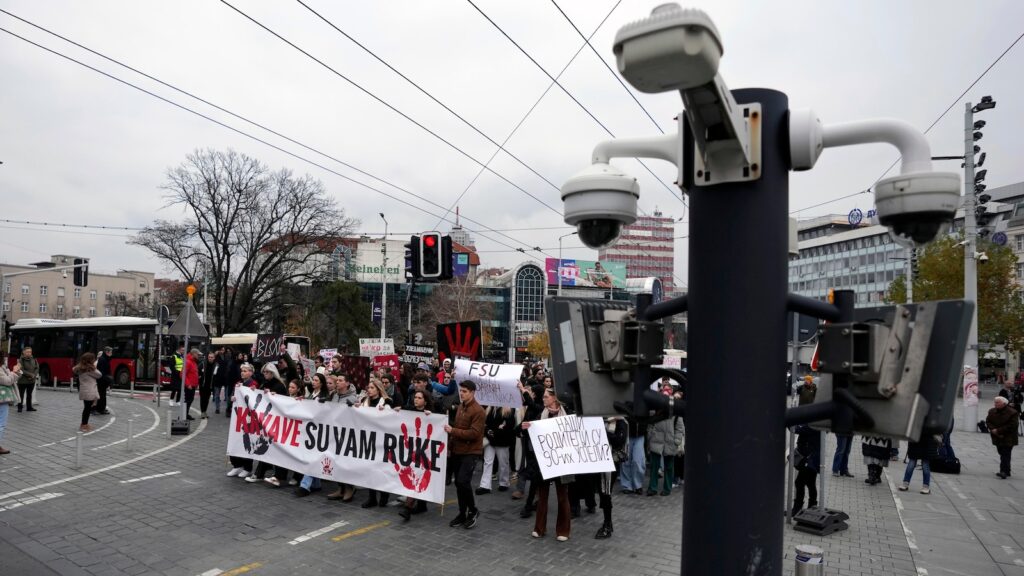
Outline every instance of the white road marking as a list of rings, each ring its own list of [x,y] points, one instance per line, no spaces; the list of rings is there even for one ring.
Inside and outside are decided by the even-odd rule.
[[[113,424],[116,420],[116,416],[113,416],[108,423],[95,430],[83,434],[83,437],[98,433]],[[77,438],[77,433],[76,436],[70,437],[59,441],[47,443],[37,447],[47,447],[62,443],[73,441]]]
[[[897,511],[909,548],[913,551],[919,551],[918,547],[912,533],[908,528],[905,522],[903,515],[904,507],[901,500],[897,494],[896,488],[892,480],[886,472],[886,479],[896,505]],[[919,568],[918,570],[920,575],[921,568]],[[923,574],[927,574],[926,570]]]
[[[170,472],[158,474],[120,481],[121,484],[133,483],[152,479],[166,477],[176,475],[182,473],[179,471]]]
[[[83,478],[88,477],[126,466],[172,449],[198,436],[206,427],[208,420],[201,420],[199,427],[194,433],[187,435],[183,438],[164,447],[119,463],[114,464],[103,468],[69,477],[41,484],[21,490],[0,495],[0,501],[5,499],[52,486],[74,481]]]
[[[4,473],[18,469],[22,468],[24,466],[17,465],[9,468],[1,469],[0,468],[0,473]]]
[[[158,413],[153,409],[143,404],[142,406],[151,412],[155,419],[154,423],[147,429],[144,432],[133,435],[133,439],[138,438],[147,434],[159,426],[161,419]],[[126,442],[126,438],[107,444],[90,449],[93,451],[105,449],[110,447],[116,445]]]
[[[0,512],[14,509],[26,505],[63,496],[63,493],[45,493],[37,496],[19,500],[6,500],[0,501]]]
[[[215,568],[202,573],[198,576],[217,576],[223,573],[223,570]]]
[[[917,572],[919,576],[928,576],[928,572],[927,569],[921,567],[917,567]]]
[[[323,528],[313,531],[298,537],[288,543],[291,545],[295,545],[309,540],[332,531],[340,527],[347,525],[348,521],[340,521]]]
[[[968,507],[977,519],[981,521],[987,521],[986,517],[981,511],[976,508],[972,506],[968,506]]]

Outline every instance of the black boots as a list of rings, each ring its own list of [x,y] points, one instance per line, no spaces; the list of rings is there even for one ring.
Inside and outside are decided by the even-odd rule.
[[[613,527],[611,521],[604,522],[595,535],[595,539],[606,539],[612,536],[613,531]]]
[[[864,482],[870,485],[875,485],[881,482],[882,467],[879,465],[868,465],[868,476]]]

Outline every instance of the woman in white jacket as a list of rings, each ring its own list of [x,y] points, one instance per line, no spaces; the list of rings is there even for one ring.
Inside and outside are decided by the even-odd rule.
[[[20,399],[16,385],[21,373],[21,369],[20,364],[16,364],[13,371],[8,368],[2,354],[0,354],[0,440],[2,440],[8,418],[10,405],[19,403]],[[9,454],[10,450],[0,447],[0,455]]]

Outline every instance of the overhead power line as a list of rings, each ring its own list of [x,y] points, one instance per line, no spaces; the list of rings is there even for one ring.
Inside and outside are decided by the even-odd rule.
[[[362,92],[445,144],[469,160],[481,166],[486,165],[467,152],[439,134],[400,110],[393,105],[340,72],[336,69],[284,37],[275,31],[225,0],[219,0],[224,4],[256,25],[320,65]],[[492,174],[560,216],[561,212],[491,168],[485,168]]]
[[[0,13],[6,14],[34,27],[91,53],[143,76],[171,89],[204,103],[214,108],[340,164],[402,192],[438,208],[444,208],[444,206],[323,152],[311,147],[272,129],[159,79],[146,73],[96,51],[0,8]],[[343,174],[325,167],[318,163],[283,149],[260,138],[230,126],[185,106],[172,101],[131,83],[20,36],[8,30],[0,28],[4,32],[33,45],[158,99],[242,135],[364,187],[434,217],[438,215]],[[484,234],[478,230],[467,228],[467,230],[506,247],[513,248]],[[486,230],[495,231],[470,217],[464,216],[467,221],[479,224]],[[506,234],[496,232],[512,241],[525,245],[526,243]],[[442,217],[442,221],[453,222]]]

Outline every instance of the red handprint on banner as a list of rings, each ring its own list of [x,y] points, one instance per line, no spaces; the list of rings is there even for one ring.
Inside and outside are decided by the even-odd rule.
[[[412,454],[409,466],[400,466],[396,459],[393,466],[399,474],[399,478],[405,488],[418,492],[424,492],[429,486],[434,462],[428,450],[433,429],[433,425],[428,423],[426,429],[426,435],[418,446],[410,436],[407,425],[403,421],[401,425],[402,435],[400,441],[405,445],[407,452]],[[421,439],[422,420],[418,416],[415,420],[415,429],[416,441]],[[441,442],[438,454],[443,454],[446,446]]]
[[[480,350],[481,338],[479,333],[474,334],[473,325],[468,323],[455,323],[457,324],[444,326],[444,334],[451,357],[457,358],[474,359],[478,359]],[[442,361],[447,357],[443,348],[439,346],[439,355]]]

